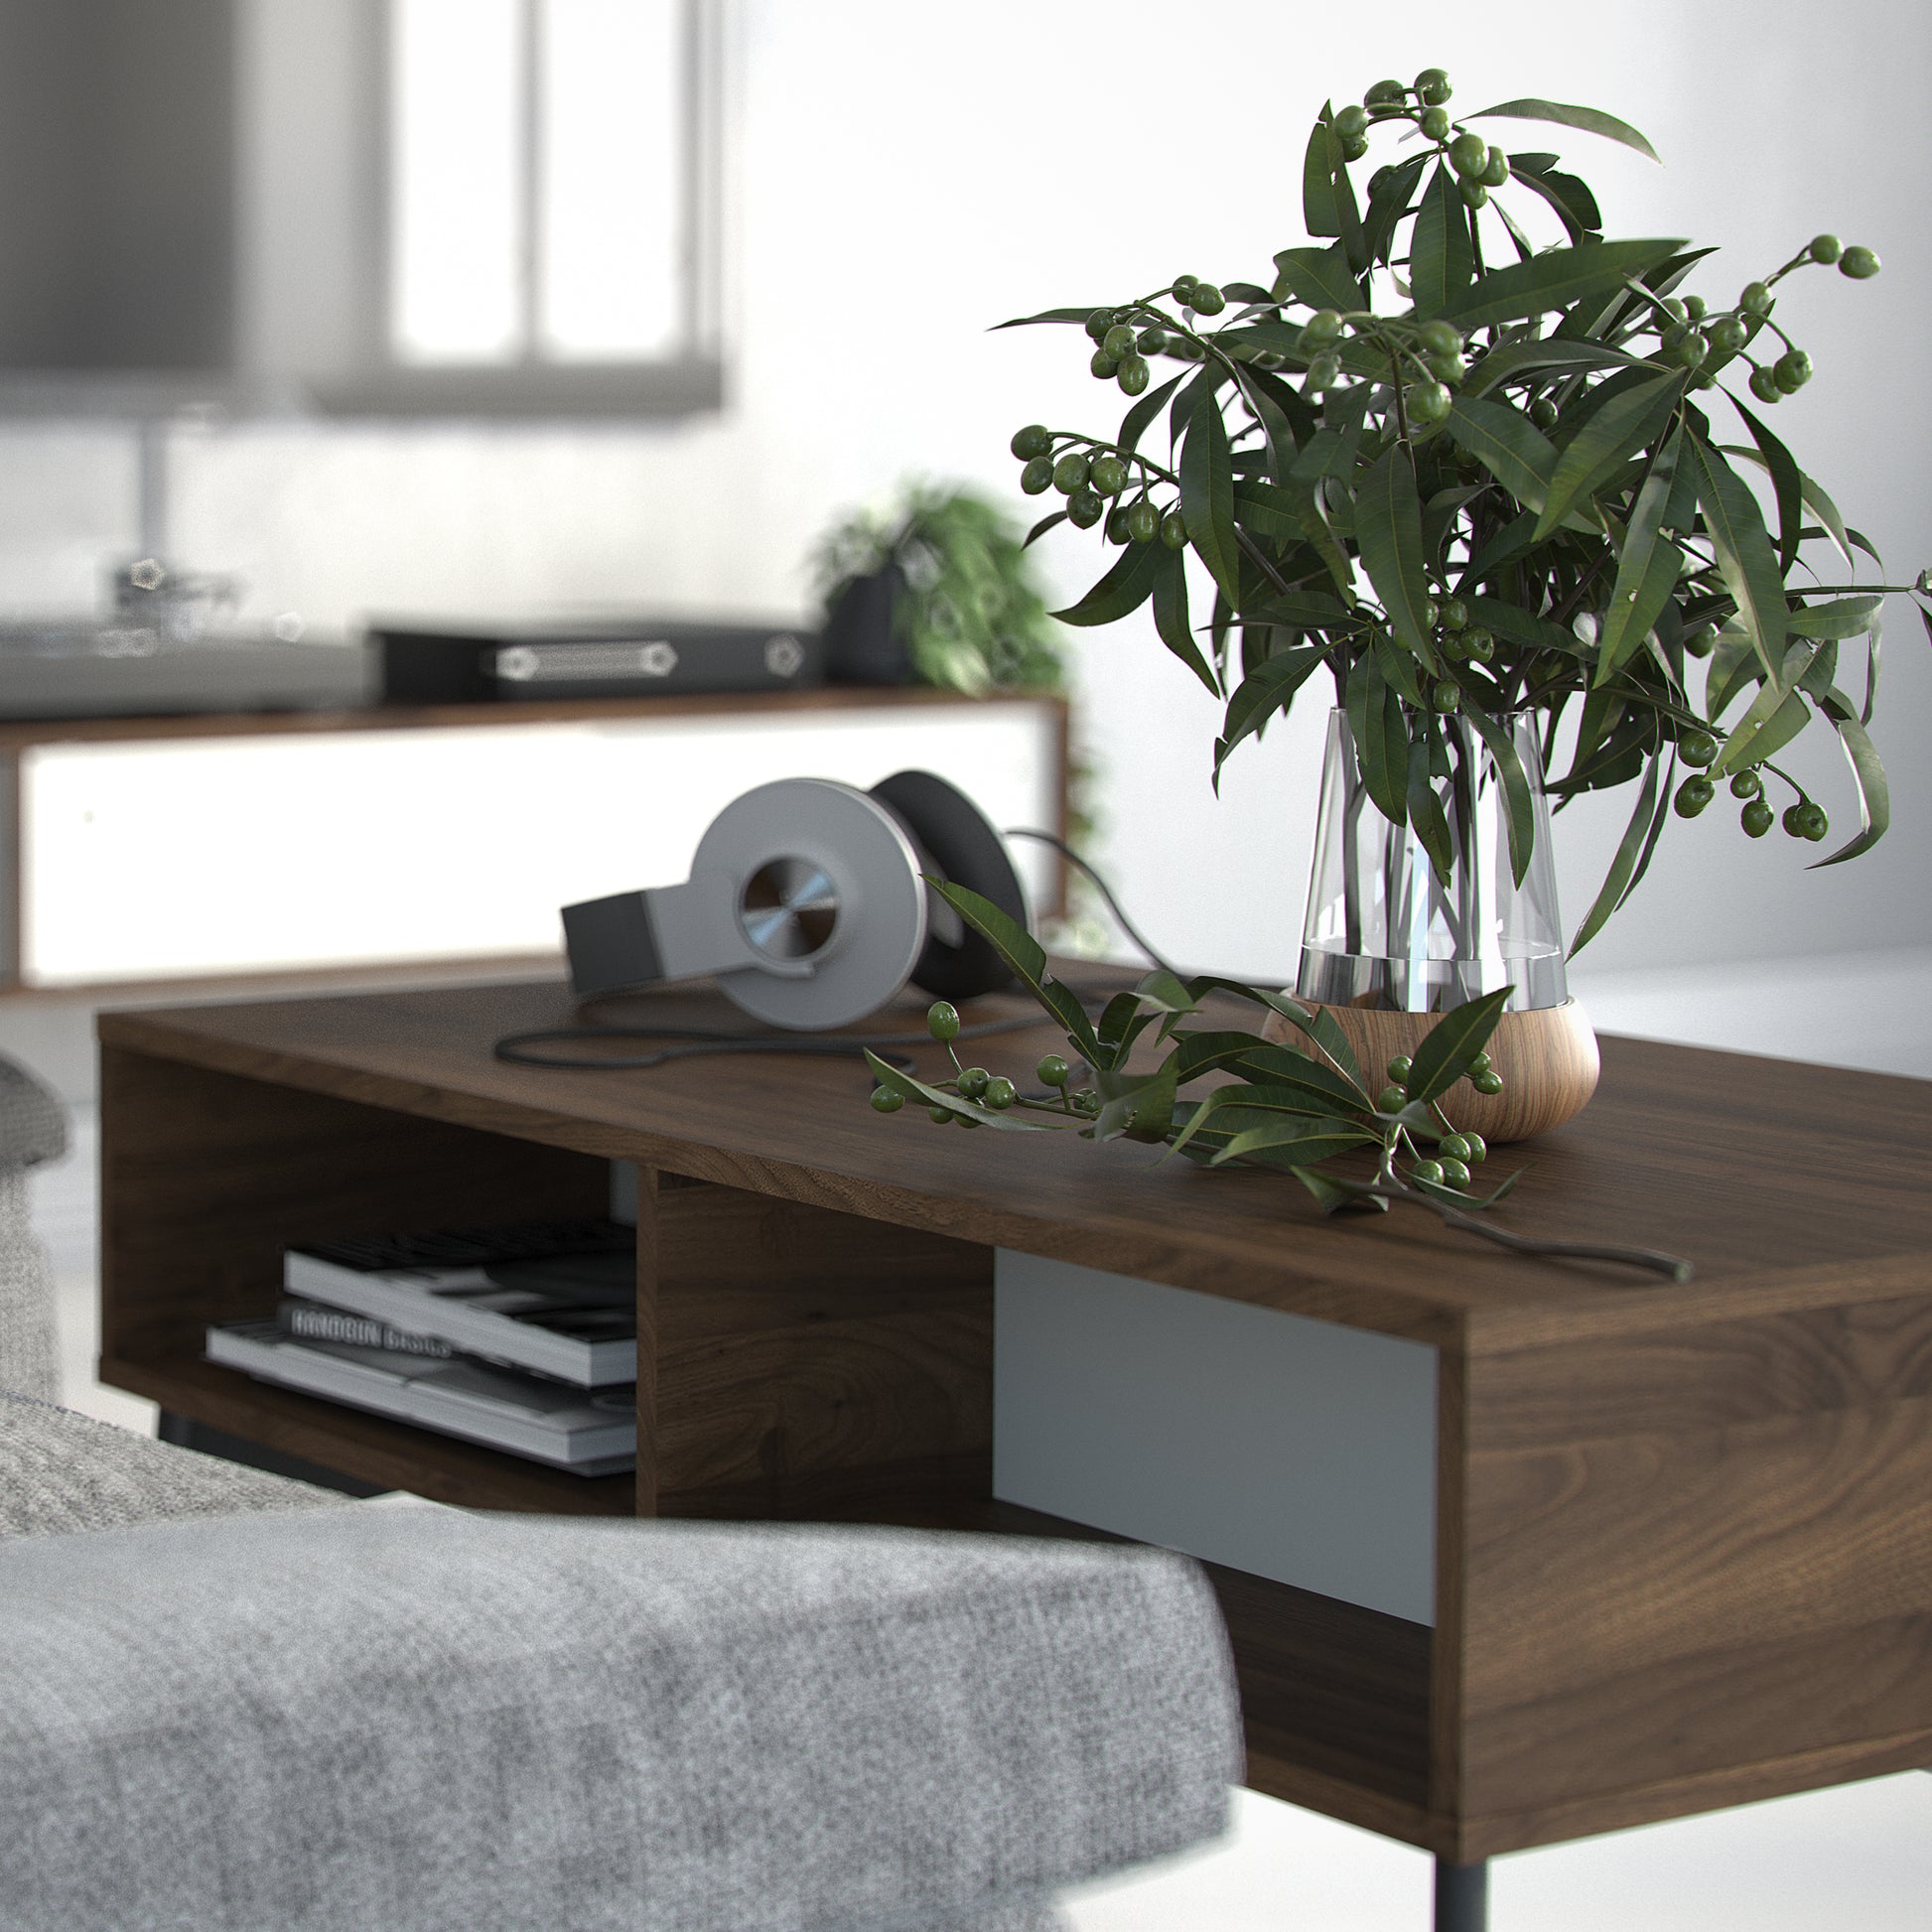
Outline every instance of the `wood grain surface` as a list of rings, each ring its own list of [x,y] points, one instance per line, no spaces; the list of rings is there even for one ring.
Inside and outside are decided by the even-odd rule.
[[[1436,1626],[1431,1630],[1232,1572],[1214,1572],[1236,1649],[1255,1785],[1461,1861],[1932,1760],[1932,1084],[1609,1038],[1592,1106],[1516,1157],[1533,1164],[1504,1217],[1518,1231],[1676,1249],[1699,1268],[1682,1288],[1616,1268],[1509,1256],[1413,1213],[1330,1221],[1279,1176],[1200,1173],[1136,1145],[929,1126],[914,1110],[878,1116],[857,1060],[698,1059],[640,1071],[536,1069],[491,1058],[499,1035],[572,1021],[561,985],[526,985],[102,1016],[104,1348],[108,1378],[215,1425],[375,1479],[512,1507],[629,1508],[631,1488],[577,1480],[273,1390],[196,1362],[201,1321],[269,1307],[285,1240],[372,1226],[596,1210],[609,1159],[640,1165],[641,1467],[634,1505],[668,1512],[961,1523],[1032,1533],[1088,1533],[990,1502],[991,1251],[996,1245],[1430,1342],[1439,1348]],[[702,991],[599,1006],[597,1019],[744,1030],[743,1017]],[[973,1058],[1022,1073],[1054,1036],[1035,1026],[973,1043]],[[912,1002],[889,1018],[935,1073]],[[1028,1009],[994,1000],[968,1021]]]

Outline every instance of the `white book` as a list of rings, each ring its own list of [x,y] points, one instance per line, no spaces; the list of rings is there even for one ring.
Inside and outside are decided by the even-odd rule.
[[[417,1334],[437,1336],[467,1352],[589,1388],[636,1380],[634,1229],[595,1222],[418,1235],[377,1235],[289,1249],[284,1257],[284,1283],[289,1292]]]
[[[463,1358],[441,1360],[395,1351],[293,1338],[273,1320],[210,1325],[207,1332],[207,1359],[262,1379],[592,1476],[633,1469],[636,1449],[634,1388],[587,1390]]]

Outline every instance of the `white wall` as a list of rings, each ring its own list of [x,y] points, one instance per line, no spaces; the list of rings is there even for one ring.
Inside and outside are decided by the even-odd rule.
[[[1453,17],[1408,0],[1342,13],[1299,0],[1117,1],[1101,10],[1057,0],[985,0],[971,9],[913,8],[893,0],[734,0],[733,397],[723,417],[657,430],[331,429],[261,425],[177,438],[174,514],[183,558],[247,575],[253,608],[343,621],[360,611],[595,599],[783,611],[804,602],[803,558],[830,513],[911,472],[976,480],[1018,497],[1006,437],[1029,419],[1098,429],[1117,419],[1117,393],[1092,383],[1072,332],[985,333],[1008,315],[1134,294],[1178,272],[1265,278],[1271,252],[1300,239],[1299,157],[1319,99],[1442,61],[1467,106],[1532,91],[1610,107],[1650,133],[1668,169],[1579,135],[1561,143],[1598,188],[1611,232],[1689,234],[1726,247],[1698,286],[1723,300],[1822,227],[1878,248],[1887,270],[1868,285],[1812,270],[1779,311],[1802,322],[1819,374],[1776,418],[1797,452],[1907,578],[1932,556],[1918,470],[1932,424],[1921,338],[1932,295],[1921,207],[1931,143],[1918,91],[1932,46],[1932,11],[1897,0],[1846,0],[1827,16],[1795,0],[1754,4],[1503,0]],[[1139,621],[1078,639],[1085,738],[1101,771],[1102,851],[1151,935],[1187,960],[1256,974],[1292,971],[1305,886],[1318,747],[1314,714],[1240,757],[1217,805],[1207,786],[1213,708]],[[1867,861],[1814,876],[1782,835],[1748,846],[1724,808],[1673,832],[1642,895],[1587,955],[1599,969],[1932,941],[1920,854],[1932,817],[1923,743],[1932,732],[1932,662],[1904,605],[1895,614],[1880,730],[1897,792],[1893,838]],[[133,541],[132,457],[113,432],[15,429],[0,435],[0,607],[42,608],[90,598],[98,558]],[[1626,806],[1560,820],[1570,918],[1587,905]],[[1094,540],[1061,529],[1041,547],[1058,588],[1073,594],[1099,565]],[[1841,773],[1826,794],[1841,825],[1852,807]]]

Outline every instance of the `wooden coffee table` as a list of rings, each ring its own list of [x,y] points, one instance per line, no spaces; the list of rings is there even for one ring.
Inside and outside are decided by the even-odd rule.
[[[562,985],[531,984],[102,1016],[102,1379],[200,1423],[369,1480],[461,1503],[544,1510],[859,1519],[1089,1533],[992,1500],[993,1254],[999,1247],[1428,1344],[1437,1351],[1436,1605],[1433,1627],[1235,1571],[1215,1570],[1240,1667],[1254,1787],[1436,1853],[1440,1925],[1480,1922],[1480,1863],[1494,1854],[1932,1763],[1932,1083],[1608,1038],[1600,1093],[1581,1119],[1536,1147],[1508,1224],[1565,1239],[1636,1242],[1693,1258],[1698,1279],[1681,1288],[1619,1268],[1516,1258],[1411,1212],[1327,1222],[1288,1179],[1152,1165],[1148,1148],[940,1129],[865,1107],[866,1075],[849,1061],[706,1058],[643,1072],[533,1070],[491,1058],[497,1036],[571,1019]],[[272,1311],[286,1243],[355,1231],[603,1211],[612,1161],[639,1168],[640,1451],[637,1478],[585,1479],[263,1385],[201,1361],[203,1324]],[[702,992],[653,1002],[660,1021],[732,1025],[732,1011]],[[1046,1029],[988,1043],[989,1063],[1020,1067],[1054,1043]]]

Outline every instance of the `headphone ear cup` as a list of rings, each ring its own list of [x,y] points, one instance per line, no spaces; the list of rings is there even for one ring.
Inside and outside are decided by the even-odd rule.
[[[896,773],[872,788],[870,795],[897,816],[922,858],[940,878],[984,897],[1024,929],[1029,924],[1025,895],[1002,838],[968,796],[942,778],[920,769]],[[931,930],[910,975],[911,982],[938,998],[957,1001],[1000,990],[1012,982],[1011,972],[984,936],[968,927],[956,942]]]

